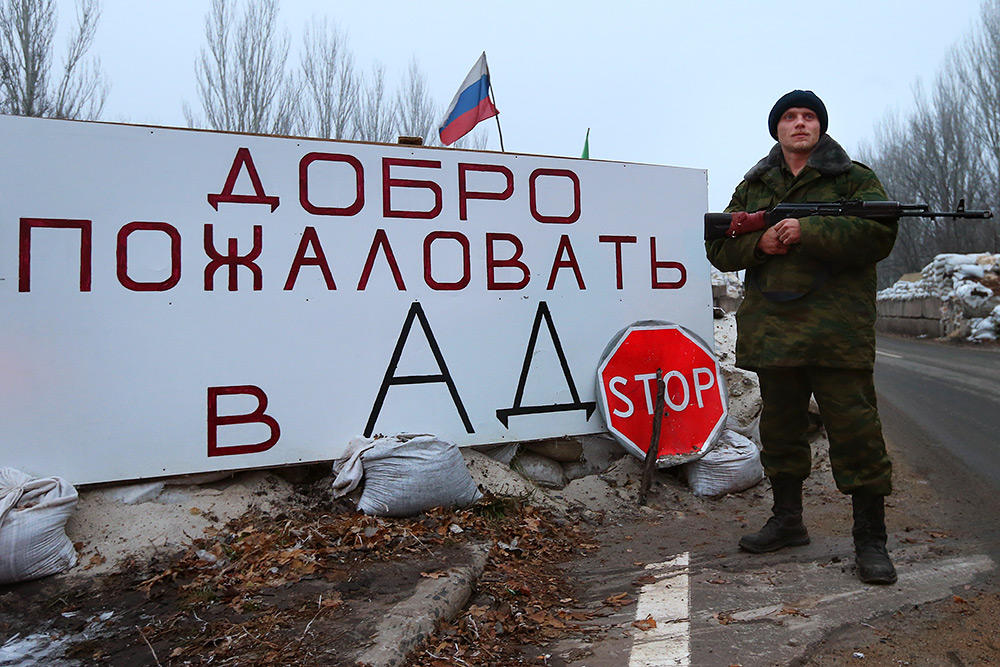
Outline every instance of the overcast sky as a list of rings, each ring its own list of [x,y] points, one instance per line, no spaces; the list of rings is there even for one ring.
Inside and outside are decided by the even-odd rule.
[[[281,18],[292,37],[294,61],[304,25],[314,15],[329,17],[345,30],[359,66],[366,69],[377,60],[385,64],[389,80],[395,85],[414,56],[425,72],[433,95],[443,111],[479,54],[486,50],[507,151],[579,157],[588,126],[592,158],[701,168],[709,171],[709,208],[722,208],[742,175],[773,143],[766,130],[766,115],[777,97],[794,88],[811,88],[827,103],[830,119],[829,133],[852,153],[873,135],[875,124],[893,109],[904,112],[912,106],[912,87],[919,78],[931,82],[949,49],[976,23],[979,12],[978,0],[923,1],[843,0],[833,3],[720,1],[499,1],[491,3],[447,1],[413,2],[398,0],[283,0]],[[102,0],[103,15],[94,49],[112,86],[103,120],[184,126],[183,102],[198,107],[193,65],[204,43],[203,20],[209,0],[140,1]],[[73,0],[58,0],[63,31],[71,21]],[[499,149],[495,124],[489,122],[489,149]]]

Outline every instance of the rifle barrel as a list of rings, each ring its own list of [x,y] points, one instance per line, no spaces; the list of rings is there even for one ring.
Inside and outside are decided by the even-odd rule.
[[[993,218],[993,213],[989,210],[980,210],[942,211],[904,211],[899,213],[900,217],[925,217],[929,218],[942,217],[949,217],[955,219],[959,218],[968,219],[989,219]]]

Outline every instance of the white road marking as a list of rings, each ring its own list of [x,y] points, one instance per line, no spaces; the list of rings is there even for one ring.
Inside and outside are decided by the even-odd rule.
[[[898,359],[905,358],[901,355],[885,352],[880,350],[876,350],[876,354]]]
[[[658,667],[690,665],[689,574],[689,553],[682,553],[665,562],[648,564],[645,569],[656,578],[655,582],[643,585],[636,607],[636,620],[640,622],[652,617],[657,627],[644,630],[633,628],[633,643],[628,667]]]

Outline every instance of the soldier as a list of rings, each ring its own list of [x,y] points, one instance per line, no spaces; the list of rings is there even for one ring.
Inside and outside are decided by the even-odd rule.
[[[829,438],[832,469],[838,490],[852,496],[857,574],[865,583],[892,584],[897,576],[885,546],[884,497],[891,492],[891,465],[883,440],[874,387],[876,262],[889,255],[897,233],[897,222],[848,217],[811,216],[785,219],[765,230],[706,242],[707,257],[721,271],[746,270],[745,298],[737,313],[737,366],[758,373],[763,404],[760,422],[763,466],[773,489],[773,514],[759,532],[743,536],[738,543],[746,552],[761,553],[810,542],[802,517],[802,483],[811,471],[811,453],[807,438],[809,399],[814,394]],[[886,200],[886,192],[871,169],[850,159],[842,147],[827,134],[828,118],[825,105],[812,91],[794,90],[778,99],[767,118],[770,134],[779,142],[745,176],[736,189],[726,212],[761,210],[783,202],[862,200]]]

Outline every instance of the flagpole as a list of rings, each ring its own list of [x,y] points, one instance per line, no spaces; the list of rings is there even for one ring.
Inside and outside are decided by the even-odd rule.
[[[496,116],[495,116],[498,128],[499,142],[500,142],[501,152],[505,152],[503,141],[502,132],[499,119],[499,112],[497,112]],[[491,96],[494,108],[496,108],[495,95],[493,89],[492,83],[490,80],[489,90],[490,96]]]

